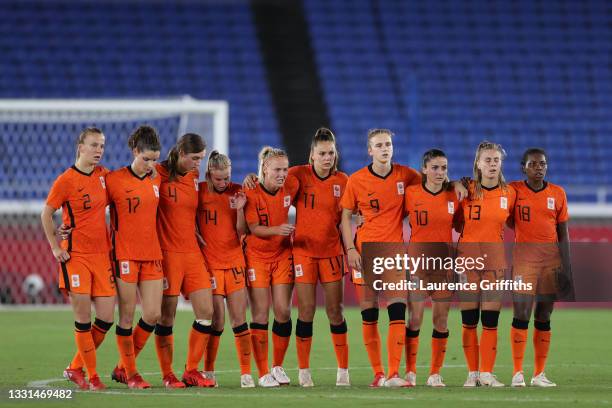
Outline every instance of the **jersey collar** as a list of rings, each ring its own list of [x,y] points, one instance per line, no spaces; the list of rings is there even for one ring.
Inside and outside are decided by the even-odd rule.
[[[496,186],[492,187],[486,187],[482,185],[481,184],[481,188],[488,191],[492,191],[497,189],[501,186],[498,184]]]
[[[131,167],[131,165],[129,165],[126,167],[131,174],[138,179],[142,181],[143,180],[147,177],[148,174],[143,175],[145,176],[140,177],[135,174]]]
[[[421,184],[424,191],[433,196],[437,196],[438,195],[443,191],[444,191],[444,188],[442,188],[437,192],[435,192],[435,193],[431,191],[426,187],[425,183],[423,183]]]
[[[543,186],[541,189],[537,190],[532,188],[527,182],[527,180],[524,180],[524,182],[525,186],[533,192],[536,193],[538,193],[546,189],[548,185],[549,184],[545,181],[543,181]]]
[[[376,173],[373,169],[373,163],[372,163],[368,165],[368,169],[373,176],[383,179],[383,180],[389,177],[393,172],[394,168],[394,166],[393,162],[390,170],[385,176],[381,176]]]
[[[95,170],[95,166],[94,169],[89,173],[84,172],[80,170],[75,166],[77,165],[72,165],[71,168],[80,174],[88,177],[92,175]]]
[[[317,178],[322,181],[324,181],[328,179],[332,176],[332,172],[331,168],[329,174],[325,177],[320,177],[315,170],[313,165],[310,165],[312,172],[316,178]]]
[[[280,188],[275,192],[274,193],[267,190],[263,184],[264,183],[260,183],[260,187],[261,187],[263,191],[269,195],[274,196],[280,191]]]

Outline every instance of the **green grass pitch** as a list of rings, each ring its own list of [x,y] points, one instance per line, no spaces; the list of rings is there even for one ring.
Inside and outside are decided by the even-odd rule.
[[[454,309],[449,318],[450,335],[445,365],[441,373],[447,385],[445,389],[432,389],[423,385],[427,377],[430,354],[431,323],[427,320],[422,329],[418,363],[418,387],[410,389],[368,389],[367,384],[373,379],[361,337],[360,311],[352,308],[346,311],[350,344],[350,372],[352,384],[350,388],[335,388],[335,358],[332,348],[328,323],[323,310],[318,310],[315,323],[311,362],[315,388],[303,389],[297,386],[297,362],[293,338],[284,365],[292,380],[292,386],[276,389],[240,389],[238,366],[231,328],[227,326],[222,338],[216,365],[219,389],[192,389],[168,391],[162,388],[152,337],[138,360],[139,371],[154,385],[151,390],[131,391],[123,385],[111,382],[109,375],[117,359],[114,329],[98,351],[98,372],[110,389],[101,393],[75,392],[73,401],[8,401],[8,390],[29,387],[73,388],[73,384],[61,378],[62,369],[68,364],[75,347],[72,332],[72,314],[68,311],[0,311],[0,324],[2,332],[0,339],[0,405],[21,407],[50,405],[65,406],[73,403],[90,408],[116,406],[142,407],[161,406],[176,408],[186,406],[229,407],[346,407],[367,406],[386,407],[442,405],[456,407],[476,406],[482,404],[517,407],[517,403],[530,406],[555,407],[603,406],[612,404],[612,361],[610,357],[612,332],[612,314],[609,310],[569,309],[555,311],[552,318],[553,337],[546,375],[559,385],[552,389],[515,389],[508,387],[501,389],[462,389],[466,371],[461,345],[460,314]],[[511,310],[505,309],[501,313],[496,373],[499,379],[508,385],[513,374],[509,339]],[[190,312],[178,312],[175,328],[175,370],[180,377],[186,356],[187,336],[193,316]],[[525,360],[526,379],[530,379],[533,357],[530,341]],[[380,328],[383,340],[383,357],[387,321],[386,314],[381,310]],[[430,321],[431,315],[427,310],[425,319]]]

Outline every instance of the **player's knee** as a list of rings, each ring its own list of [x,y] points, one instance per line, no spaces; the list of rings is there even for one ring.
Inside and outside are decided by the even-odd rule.
[[[312,321],[314,317],[316,308],[317,307],[313,304],[310,303],[306,304],[300,305],[298,313],[299,317],[300,320],[305,321]]]
[[[387,306],[387,310],[390,323],[392,321],[396,321],[400,320],[404,321],[405,319],[406,307],[406,303],[397,302],[391,304]]]
[[[490,328],[497,328],[498,326],[498,322],[500,313],[499,311],[487,310],[482,310],[481,313],[481,319],[483,327]]]
[[[420,329],[422,322],[422,316],[420,315],[414,314],[409,317],[408,326],[412,329],[416,330]]]
[[[445,332],[447,331],[448,323],[448,317],[444,315],[437,316],[437,315],[433,317],[433,325],[435,330],[439,332]]]
[[[545,321],[550,321],[551,316],[553,309],[553,305],[551,302],[550,304],[544,303],[538,303],[536,306],[534,314],[534,320]]]
[[[377,308],[369,308],[361,311],[362,319],[365,322],[377,322],[379,317],[379,309]]]
[[[143,311],[142,317],[141,317],[140,321],[144,321],[147,325],[154,326],[161,318],[161,312],[159,311]]]
[[[478,325],[479,319],[479,309],[472,309],[468,310],[462,310],[461,313],[462,319],[462,323],[464,327],[475,327]]]
[[[342,303],[337,303],[339,304],[326,305],[326,313],[331,324],[336,325],[340,324],[344,319],[343,318],[343,307]]]
[[[274,308],[274,316],[276,320],[283,322],[289,320],[291,316],[289,307],[279,306]]]
[[[225,323],[225,319],[224,316],[220,315],[213,315],[212,324],[213,329],[218,331],[222,331],[224,327]]]

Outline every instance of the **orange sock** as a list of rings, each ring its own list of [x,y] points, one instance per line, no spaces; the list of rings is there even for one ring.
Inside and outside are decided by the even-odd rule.
[[[220,331],[212,330],[204,355],[204,371],[214,371],[215,363],[219,347],[220,337],[222,334],[223,330]]]
[[[406,372],[411,372],[416,373],[416,367],[417,357],[419,345],[419,338],[420,330],[410,330],[408,326],[405,329],[405,337],[406,335],[405,346]]]
[[[389,378],[394,375],[398,374],[405,345],[405,320],[396,320],[394,321],[390,321],[389,325],[389,329],[387,337],[388,368],[388,373],[387,377]]]
[[[138,357],[138,356],[145,346],[148,339],[154,330],[155,325],[149,325],[141,318],[139,321],[137,326],[134,330],[133,334],[134,348],[135,356]]]
[[[96,318],[91,331],[92,337],[96,350],[104,340],[106,334],[111,327],[113,323],[111,322],[106,322]],[[69,367],[72,369],[78,369],[83,367],[84,363],[80,356],[78,349],[71,362]]]
[[[127,329],[121,328],[118,324],[116,327],[116,338],[120,359],[121,366],[125,368],[127,377],[129,378],[136,374],[136,366],[132,332],[132,328]]]
[[[374,308],[368,309],[361,312],[363,321],[362,322],[362,332],[364,344],[366,349],[371,366],[375,374],[384,373],[381,358],[381,341],[378,329],[378,309]]]
[[[250,364],[252,346],[251,341],[251,335],[246,322],[243,325],[233,328],[235,342],[237,354],[241,372],[241,375],[251,373],[251,362]]]
[[[87,371],[88,376],[90,379],[97,374],[96,369],[96,350],[91,331],[91,323],[81,323],[75,322],[75,340],[78,352],[83,360]]]
[[[500,311],[485,310],[481,310],[481,320],[483,328],[480,343],[480,372],[493,372],[496,359],[497,349],[497,344],[498,332],[497,328]]]
[[[347,328],[346,321],[344,321],[339,325],[335,326],[330,324],[330,329],[336,357],[337,361],[338,368],[348,369],[348,354],[349,352],[347,338]]]
[[[462,342],[464,354],[469,371],[478,371],[479,367],[479,346],[478,341],[477,326],[469,326],[463,325],[462,332]]]
[[[528,321],[525,321],[514,318],[512,323],[511,332],[511,346],[513,362],[513,373],[522,372],[523,368],[524,355],[526,348],[528,333]]]
[[[259,373],[259,378],[269,373],[268,356],[268,324],[251,323],[250,325],[252,345],[252,350]]]
[[[210,325],[204,325],[196,321],[194,321],[189,337],[188,346],[188,352],[186,366],[186,371],[197,370],[200,362],[202,359],[208,343],[212,329]]]
[[[313,322],[305,322],[298,319],[296,326],[296,341],[298,364],[298,368],[303,369],[309,368],[309,362],[312,342],[313,328]]]
[[[533,373],[534,377],[544,372],[547,358],[550,346],[551,334],[550,325],[550,321],[545,322],[535,321],[534,324],[535,329],[533,334],[534,356],[534,371]]]
[[[173,372],[172,367],[173,360],[174,340],[172,330],[172,326],[162,326],[158,324],[155,328],[155,342],[157,355],[162,373],[162,378]]]
[[[431,347],[431,356],[430,371],[430,375],[435,374],[439,374],[444,362],[446,350],[447,343],[449,335],[449,331],[443,332],[439,332],[434,329],[432,334]]]
[[[273,366],[282,366],[286,352],[288,348],[290,340],[292,328],[292,323],[290,318],[287,322],[280,323],[274,320],[272,329],[273,335],[272,337],[273,341]]]

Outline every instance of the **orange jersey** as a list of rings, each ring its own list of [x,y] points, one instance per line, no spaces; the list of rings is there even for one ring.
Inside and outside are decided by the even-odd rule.
[[[152,180],[147,174],[141,178],[134,174],[130,166],[110,172],[106,179],[111,208],[111,223],[114,260],[130,261],[146,261],[161,260],[162,256],[156,226],[157,211],[159,202],[159,189],[161,181],[159,176]]]
[[[343,253],[340,238],[339,226],[341,219],[341,213],[340,200],[345,189],[348,178],[346,174],[338,171],[323,178],[318,177],[311,165],[290,167],[289,174],[295,177],[299,183],[299,189],[295,199],[296,215],[296,228],[293,243],[293,253],[306,256],[320,258],[334,257]]]
[[[157,170],[161,180],[159,205],[157,221],[157,228],[161,249],[167,251],[185,253],[198,252],[199,248],[196,237],[196,214],[198,206],[198,172],[189,172],[183,175],[179,175],[170,183],[169,178],[169,171],[163,164],[157,164]]]
[[[240,185],[232,183],[222,192],[214,190],[210,193],[206,181],[199,184],[197,220],[199,230],[206,244],[202,250],[208,266],[213,269],[245,268],[245,263],[241,243],[236,229],[237,217],[237,211],[232,197],[242,189]]]
[[[525,181],[517,181],[509,184],[517,191],[516,205],[514,212],[514,221],[516,238],[516,242],[543,243],[551,243],[558,242],[557,230],[556,228],[559,223],[567,222],[569,218],[565,191],[560,186],[550,183],[544,182],[544,188],[538,191],[532,190]]]
[[[288,212],[298,190],[298,180],[292,176],[288,176],[283,187],[273,193],[269,192],[259,183],[255,189],[246,191],[247,201],[245,208],[245,217],[248,225],[255,224],[271,227],[288,223]],[[260,261],[273,262],[289,257],[291,253],[291,241],[290,236],[282,236],[278,235],[264,238],[249,233],[246,238],[246,254],[247,258]]]
[[[46,204],[55,209],[62,207],[63,211],[62,217],[63,223],[73,228],[69,238],[61,242],[61,247],[69,252],[90,253],[103,253],[109,251],[110,245],[105,217],[105,213],[108,202],[105,178],[109,171],[102,166],[98,166],[89,174],[84,173],[72,166],[59,176],[55,181],[48,195]]]
[[[356,238],[356,246],[360,252],[362,242],[403,242],[404,198],[405,190],[409,185],[421,184],[421,175],[413,169],[399,164],[393,164],[390,173],[383,177],[374,173],[372,164],[359,170],[349,177],[345,192],[341,200],[341,207],[352,211],[358,209],[363,218],[363,224],[357,229]]]
[[[474,190],[474,181],[470,181],[468,198],[463,200],[460,204],[460,216],[464,223],[460,239],[461,242],[485,242],[494,243],[503,242],[504,227],[509,216],[513,213],[515,203],[516,193],[513,187],[508,185],[505,191],[499,186],[489,189],[482,187],[483,196],[479,199],[473,198]]]
[[[408,216],[411,229],[411,233],[410,242],[443,242],[447,243],[452,242],[452,237],[453,219],[456,213],[459,209],[458,200],[455,192],[452,188],[448,190],[441,190],[435,194],[431,192],[422,184],[409,186],[406,190],[405,197],[405,210]]]

